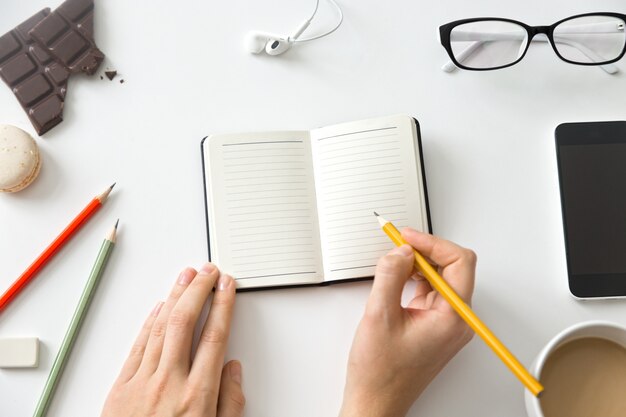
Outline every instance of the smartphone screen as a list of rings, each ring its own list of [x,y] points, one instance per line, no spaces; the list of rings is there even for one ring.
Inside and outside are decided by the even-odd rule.
[[[570,289],[575,296],[583,298],[621,296],[626,295],[626,122],[604,122],[600,123],[572,123],[560,125],[557,129],[556,134],[560,189]]]

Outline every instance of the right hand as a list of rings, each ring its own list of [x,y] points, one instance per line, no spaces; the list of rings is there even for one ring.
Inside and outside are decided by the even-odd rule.
[[[472,251],[445,240],[407,228],[401,232],[408,244],[394,249],[379,260],[371,293],[367,303],[365,314],[357,330],[350,354],[341,417],[392,417],[404,416],[414,401],[454,355],[472,338],[473,332],[444,299],[432,289],[429,283],[414,270],[414,260],[413,247],[437,265],[440,273],[466,303],[470,303],[473,290],[476,261],[476,255]],[[401,306],[401,296],[406,283],[412,277],[418,281],[413,299],[405,307]]]

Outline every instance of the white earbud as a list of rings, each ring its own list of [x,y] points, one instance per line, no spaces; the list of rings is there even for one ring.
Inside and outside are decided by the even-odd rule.
[[[255,32],[257,31],[248,33],[245,40],[246,48],[250,53],[258,54],[265,50],[272,55],[277,55],[269,52],[268,49],[276,50],[279,45],[288,44],[288,39],[282,36],[265,32]],[[284,49],[281,53],[289,49],[290,45]],[[270,47],[274,46],[274,48]]]
[[[315,10],[312,16],[306,20],[289,36],[285,36],[273,34],[266,32],[254,31],[248,33],[245,39],[246,48],[250,53],[259,54],[264,50],[268,55],[273,56],[279,55],[289,50],[294,43],[299,42],[303,42],[321,38],[334,32],[341,24],[343,20],[343,14],[341,10],[334,0],[328,0],[337,8],[340,18],[338,24],[331,30],[323,34],[306,39],[299,40],[299,38],[309,26],[317,11],[319,4],[319,0],[317,0]]]
[[[292,47],[293,41],[289,38],[271,38],[267,43],[265,48],[265,52],[269,55],[273,56],[282,54]]]
[[[287,37],[264,32],[249,32],[246,38],[246,43],[248,51],[252,53],[258,54],[264,49],[267,54],[273,56],[279,55],[289,50],[301,34],[307,29],[310,24],[309,20],[302,23],[292,35]]]

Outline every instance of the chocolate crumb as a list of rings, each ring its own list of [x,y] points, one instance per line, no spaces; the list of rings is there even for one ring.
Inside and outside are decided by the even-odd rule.
[[[104,79],[103,76],[100,76],[100,79],[103,80]]]
[[[105,71],[105,74],[108,79],[112,81],[117,75],[117,71],[113,70],[109,71]]]
[[[120,82],[120,84],[123,84],[124,83],[124,79],[121,79]]]

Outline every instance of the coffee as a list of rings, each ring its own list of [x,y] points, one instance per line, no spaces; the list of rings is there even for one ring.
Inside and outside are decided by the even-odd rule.
[[[540,399],[541,408],[545,417],[590,417],[594,416],[611,417],[626,417],[626,348],[614,342],[600,338],[588,337],[571,341],[561,346],[549,355],[541,372],[540,379],[545,389]]]

